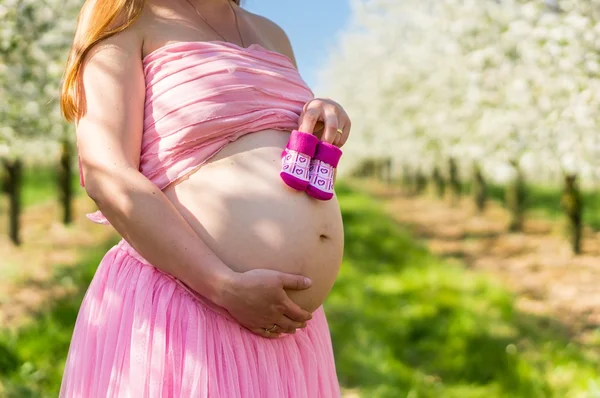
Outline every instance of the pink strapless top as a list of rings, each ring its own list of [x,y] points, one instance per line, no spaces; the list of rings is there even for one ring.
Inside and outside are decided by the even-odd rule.
[[[255,44],[245,48],[229,42],[210,41],[206,42],[179,42],[166,45],[148,54],[143,60],[146,89],[143,130],[139,171],[158,186],[161,190],[197,169],[229,143],[246,134],[267,129],[273,129],[290,131],[298,127],[298,120],[303,107],[314,95],[288,57]],[[107,219],[98,211],[87,215],[92,221],[102,224],[109,224]],[[80,174],[80,186],[85,186],[79,158]]]

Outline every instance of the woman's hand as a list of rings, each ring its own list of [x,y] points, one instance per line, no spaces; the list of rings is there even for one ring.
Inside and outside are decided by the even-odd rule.
[[[307,321],[312,318],[311,313],[302,309],[288,297],[284,289],[297,290],[303,290],[309,288],[311,284],[310,279],[299,275],[288,274],[264,269],[256,269],[241,273],[234,272],[232,277],[224,286],[219,298],[215,303],[225,308],[240,324],[254,333],[269,338],[277,338],[283,333],[294,334],[298,328],[304,328]],[[266,329],[273,329],[267,333]]]
[[[330,143],[338,147],[344,146],[349,136],[351,126],[351,122],[345,110],[336,102],[329,99],[316,98],[306,103],[300,116],[299,121],[299,131],[313,134],[318,133],[323,130],[319,138],[323,141]]]

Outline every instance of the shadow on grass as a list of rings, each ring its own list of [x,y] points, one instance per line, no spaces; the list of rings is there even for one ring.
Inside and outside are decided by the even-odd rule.
[[[595,376],[596,356],[569,342],[567,330],[557,322],[517,312],[513,306],[514,299],[506,290],[473,273],[452,265],[432,255],[381,211],[376,201],[340,186],[338,190],[345,226],[345,260],[336,285],[326,304],[332,335],[340,380],[346,387],[359,387],[365,397],[528,397],[563,397],[570,393],[586,391],[588,384]],[[571,369],[569,375],[557,377],[561,367]]]
[[[61,378],[74,324],[82,299],[99,263],[104,255],[119,239],[111,239],[85,254],[78,265],[67,269],[59,267],[53,279],[54,283],[76,286],[72,293],[50,303],[36,314],[33,322],[15,332],[0,331],[0,396],[8,398],[43,397],[57,397]]]

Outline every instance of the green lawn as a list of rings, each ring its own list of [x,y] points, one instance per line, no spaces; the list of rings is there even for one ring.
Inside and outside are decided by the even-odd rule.
[[[551,320],[517,313],[513,307],[513,299],[507,291],[482,277],[436,258],[386,215],[375,200],[341,186],[338,190],[345,222],[346,255],[339,279],[326,305],[331,328],[340,380],[344,386],[359,389],[362,397],[458,398],[535,397],[591,397],[600,358],[592,352],[569,342],[565,332]],[[4,384],[6,397],[51,397],[57,394],[64,360],[76,313],[84,292],[102,255],[116,242],[107,242],[91,253],[85,253],[79,266],[56,276],[57,283],[74,283],[79,288],[76,293],[51,305],[34,324],[13,334],[0,333],[0,383]]]
[[[55,301],[37,315],[35,322],[15,333],[4,332],[0,331],[0,386],[4,385],[6,398],[49,397],[57,397],[62,372],[71,335],[78,309],[86,289],[92,278],[96,268],[106,251],[118,241],[112,240],[101,244],[95,249],[82,255],[81,264],[67,270],[58,266],[55,276],[56,283],[76,286],[76,291],[63,299]],[[0,397],[4,396],[0,387]]]
[[[432,255],[380,210],[377,202],[363,195],[340,189],[339,194],[345,222],[346,242],[345,261],[339,278],[326,306],[333,336],[340,379],[348,387],[360,387],[365,397],[442,397],[446,398],[495,397],[590,397],[594,382],[600,382],[598,375],[600,357],[569,342],[566,332],[551,320],[518,313],[513,306],[513,298],[505,289],[474,273],[452,265]]]

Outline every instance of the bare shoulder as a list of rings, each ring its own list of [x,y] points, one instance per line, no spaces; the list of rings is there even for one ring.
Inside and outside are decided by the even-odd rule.
[[[86,190],[92,198],[99,192],[96,177],[104,174],[94,172],[107,169],[116,165],[127,165],[135,168],[139,163],[139,145],[142,133],[145,84],[140,54],[143,40],[139,26],[134,22],[131,26],[95,44],[86,55],[82,66],[80,80],[81,93],[80,102],[82,113],[76,124],[78,150],[81,158]],[[81,35],[87,30],[90,20],[85,18],[94,13],[82,9],[82,17],[78,29]],[[124,22],[116,20],[110,28],[116,28]]]
[[[143,38],[142,30],[137,19],[126,28],[95,43],[88,51],[84,59],[84,65],[99,63],[95,60],[101,58],[105,61],[115,60],[117,62],[121,62],[125,59],[132,59],[140,58],[142,48]],[[88,31],[89,27],[93,20],[94,9],[91,7],[84,7],[81,12],[80,21],[77,28],[76,37],[84,32]],[[126,21],[126,14],[116,16],[116,17],[107,28],[114,29],[122,26]]]
[[[292,46],[288,36],[284,30],[277,24],[268,18],[245,10],[246,13],[253,26],[259,31],[261,36],[273,46],[273,49],[289,57],[296,67],[296,61]]]

